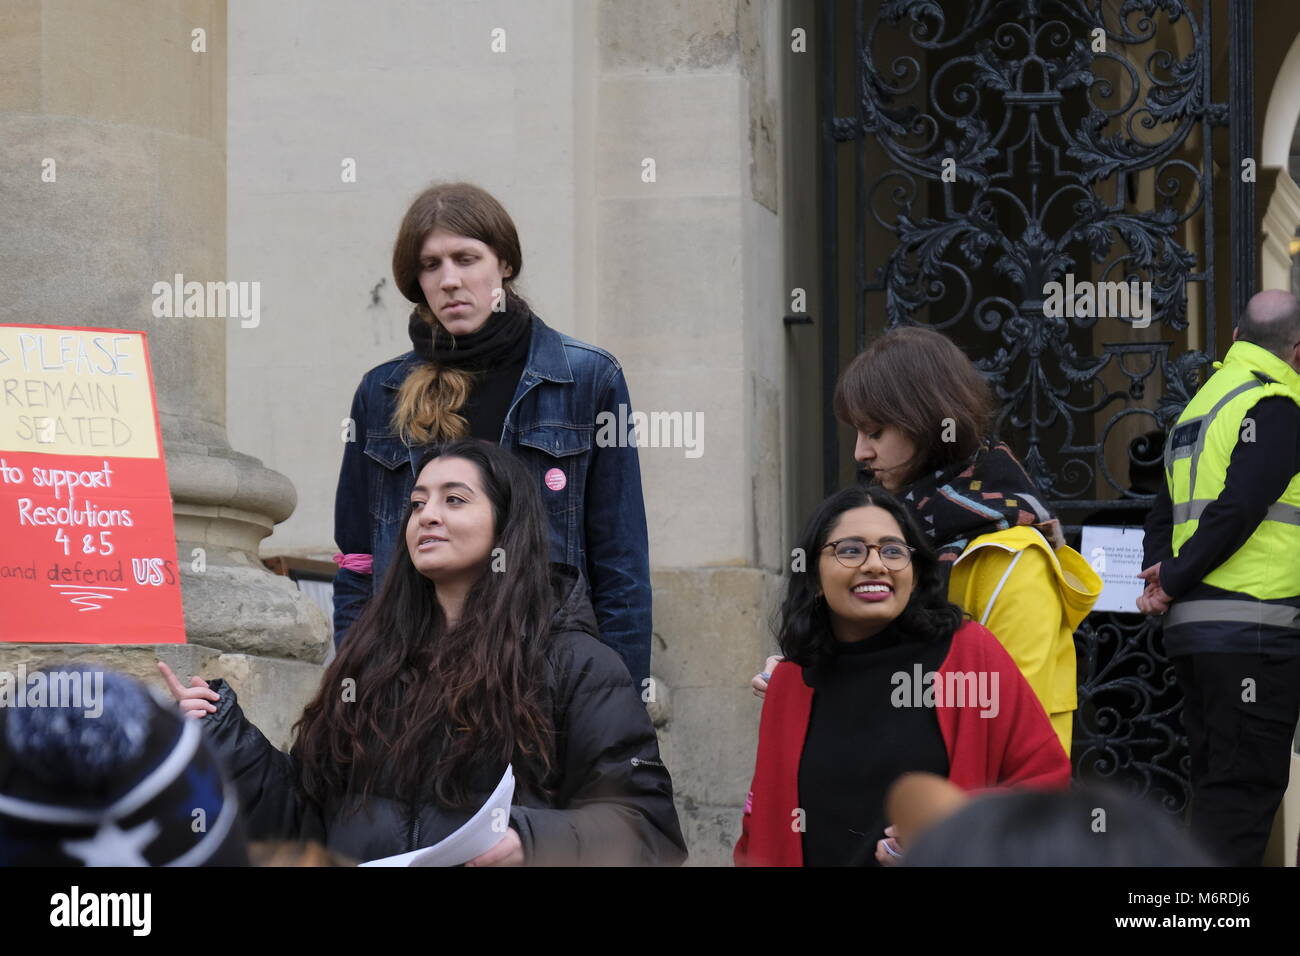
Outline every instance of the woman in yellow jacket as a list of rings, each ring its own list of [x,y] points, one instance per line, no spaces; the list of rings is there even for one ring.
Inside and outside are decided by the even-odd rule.
[[[1030,526],[1015,526],[973,538],[955,561],[949,578],[949,599],[996,635],[1026,677],[1054,727],[1068,756],[1071,750],[1073,715],[1077,707],[1077,668],[1073,634],[1099,597],[1102,582],[1078,552],[1066,545],[1054,549],[1040,531]]]
[[[947,337],[926,328],[902,328],[885,333],[851,363],[837,384],[835,413],[858,430],[855,457],[877,481],[911,507],[949,570],[948,599],[995,634],[1018,665],[1043,706],[1068,755],[1070,751],[1077,676],[1073,634],[1100,594],[1102,582],[1077,551],[1065,545],[1057,522],[1042,505],[1032,482],[1005,444],[993,444],[986,438],[993,404],[986,382],[970,361]],[[762,697],[773,662],[770,658],[765,673],[753,678],[754,691]]]

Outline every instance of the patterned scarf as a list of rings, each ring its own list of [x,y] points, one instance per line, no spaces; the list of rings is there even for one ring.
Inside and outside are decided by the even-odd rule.
[[[917,516],[924,531],[938,549],[941,565],[949,567],[974,537],[1020,525],[1030,525],[1038,528],[1054,548],[1064,544],[1059,522],[1044,507],[1030,478],[1005,444],[992,445],[986,440],[970,459],[916,480],[902,497]]]

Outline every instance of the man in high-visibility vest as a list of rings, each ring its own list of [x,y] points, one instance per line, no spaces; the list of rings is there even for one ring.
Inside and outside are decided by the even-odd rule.
[[[1291,744],[1300,715],[1300,303],[1288,292],[1269,290],[1253,297],[1233,334],[1234,344],[1181,414],[1165,445],[1166,486],[1146,522],[1144,592],[1137,605],[1147,614],[1165,614],[1164,641],[1184,697],[1183,719],[1191,754],[1191,828],[1211,852],[1228,865],[1259,865],[1289,776]]]

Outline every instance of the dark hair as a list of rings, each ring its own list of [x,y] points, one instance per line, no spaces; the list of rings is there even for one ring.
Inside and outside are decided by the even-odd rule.
[[[948,818],[922,833],[904,856],[906,866],[1186,867],[1214,865],[1213,860],[1168,813],[1147,802],[1098,785],[1085,785],[1069,792],[1011,791],[978,796]],[[1104,828],[1098,827],[1098,810],[1105,811]]]
[[[950,637],[962,622],[962,611],[946,599],[946,580],[940,569],[936,553],[908,510],[894,497],[882,488],[853,486],[835,493],[820,504],[806,523],[799,541],[807,566],[805,572],[791,571],[781,608],[778,640],[784,658],[803,667],[812,666],[830,654],[835,643],[826,602],[816,597],[821,585],[819,569],[821,551],[841,514],[851,509],[866,506],[880,507],[892,516],[902,530],[907,544],[912,546],[913,589],[908,603],[894,624],[915,641],[927,641]]]
[[[921,475],[965,460],[977,451],[991,424],[993,401],[988,383],[967,357],[947,336],[927,328],[907,327],[886,331],[852,361],[837,383],[832,405],[838,418],[857,429],[895,425],[918,450],[901,483],[908,484]],[[944,441],[946,420],[952,420],[952,441]]]
[[[349,796],[358,806],[379,780],[405,800],[430,797],[446,807],[464,806],[472,795],[474,773],[491,764],[498,777],[509,760],[521,785],[539,794],[553,761],[553,728],[546,703],[545,659],[553,610],[543,503],[532,477],[512,453],[493,444],[468,438],[449,441],[421,458],[416,473],[438,457],[459,457],[477,466],[494,516],[494,545],[505,554],[510,573],[483,573],[466,596],[463,618],[451,629],[438,601],[436,585],[414,568],[404,533],[413,511],[408,503],[389,569],[380,587],[349,632],[297,726],[297,750],[303,791],[322,807],[330,796]],[[347,678],[355,680],[355,701],[345,701],[340,689]]]

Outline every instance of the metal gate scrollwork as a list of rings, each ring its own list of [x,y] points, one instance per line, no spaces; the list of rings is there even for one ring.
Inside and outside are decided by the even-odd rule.
[[[1229,105],[1211,99],[1211,5],[1167,0],[859,0],[823,6],[823,36],[838,37],[852,14],[852,65],[829,55],[821,66],[824,297],[823,370],[842,369],[837,320],[840,291],[852,289],[854,345],[861,350],[868,329],[919,323],[953,336],[987,376],[999,401],[994,432],[1010,443],[1051,508],[1074,533],[1090,513],[1104,508],[1139,526],[1151,499],[1148,490],[1125,485],[1114,467],[1122,437],[1142,433],[1126,447],[1130,472],[1160,454],[1154,435],[1176,418],[1215,356],[1214,128],[1229,125]],[[1076,635],[1081,678],[1073,757],[1079,776],[1111,778],[1177,812],[1186,805],[1188,767],[1179,714],[1181,701],[1156,625],[1136,615],[1094,612]],[[1149,330],[1137,316],[1071,317],[1045,308],[1045,286],[1069,275],[1096,282],[1150,283]],[[840,468],[832,417],[825,424],[827,485],[835,483]],[[841,267],[841,208],[853,214],[851,265]],[[840,207],[840,160],[852,151],[852,203]],[[884,238],[869,245],[868,228]],[[852,72],[851,95],[841,80]]]

